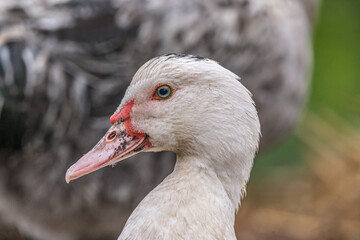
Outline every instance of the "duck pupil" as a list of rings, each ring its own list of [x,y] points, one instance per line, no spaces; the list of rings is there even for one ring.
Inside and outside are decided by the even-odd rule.
[[[157,97],[159,97],[163,99],[166,99],[171,96],[172,92],[172,88],[171,87],[167,85],[162,85],[164,86],[161,86],[156,89],[156,93]]]
[[[160,88],[159,91],[160,96],[166,96],[168,94],[169,90],[166,88]]]

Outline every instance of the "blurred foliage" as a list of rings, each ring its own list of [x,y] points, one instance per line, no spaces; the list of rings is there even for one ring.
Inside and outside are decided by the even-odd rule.
[[[313,42],[314,54],[314,66],[313,70],[311,88],[308,105],[308,110],[303,113],[304,117],[294,134],[289,136],[274,148],[262,154],[256,159],[255,166],[252,172],[252,176],[265,175],[274,168],[291,167],[301,167],[303,162],[303,153],[306,152],[306,148],[296,135],[302,131],[303,126],[308,120],[306,112],[321,114],[328,111],[336,113],[345,119],[352,121],[360,116],[360,0],[347,0],[343,1],[333,0],[324,0],[319,13],[318,22],[314,30]]]
[[[307,109],[295,133],[287,138],[276,147],[262,154],[256,159],[248,189],[248,197],[243,200],[243,205],[237,217],[236,230],[239,239],[289,239],[294,240],[307,239],[360,239],[360,210],[359,206],[360,196],[360,61],[360,0],[323,0],[321,10],[313,38],[314,46],[314,60],[313,79]]]
[[[313,79],[312,90],[309,107],[311,111],[318,112],[325,108],[329,108],[346,118],[350,117],[354,112],[354,101],[359,101],[360,91],[360,0],[347,0],[343,1],[333,0],[324,0],[318,24],[314,35],[315,65]],[[360,101],[355,106],[359,108]]]

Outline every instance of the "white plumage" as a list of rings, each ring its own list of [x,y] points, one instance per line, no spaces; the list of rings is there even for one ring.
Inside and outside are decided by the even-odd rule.
[[[119,107],[113,116],[122,116],[93,149],[70,168],[66,175],[66,180],[69,181],[108,165],[124,159],[138,151],[133,149],[142,144],[137,140],[150,143],[149,147],[139,149],[139,151],[156,151],[169,150],[178,154],[175,169],[165,180],[146,196],[130,216],[119,239],[236,239],[233,226],[235,213],[245,190],[259,142],[260,125],[255,107],[250,93],[240,82],[238,77],[212,60],[188,55],[169,54],[151,60],[143,65],[136,73]],[[161,101],[152,98],[157,87],[165,84],[170,86],[174,89],[171,97]],[[119,141],[109,142],[109,134],[116,130]],[[109,149],[109,145],[122,151],[115,154]],[[131,139],[131,135],[137,137],[124,143],[123,139]],[[135,141],[138,145],[134,146],[130,143]],[[130,113],[125,117],[124,112]]]

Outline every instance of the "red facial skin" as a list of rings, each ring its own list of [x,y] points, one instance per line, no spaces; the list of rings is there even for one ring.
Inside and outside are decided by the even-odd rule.
[[[129,101],[131,102],[126,103],[119,113],[117,113],[111,116],[110,119],[111,124],[113,124],[121,118],[121,119],[125,120],[129,118],[130,118],[130,114],[132,110],[132,108],[134,104],[134,100]]]
[[[119,113],[113,114],[110,118],[110,122],[113,124],[119,120],[124,122],[126,130],[126,132],[130,135],[136,136],[140,138],[144,134],[134,131],[133,132],[133,128],[130,117],[130,113],[132,112],[132,108],[134,104],[134,100],[129,101],[131,102],[126,103]]]
[[[132,125],[130,116],[134,105],[134,100],[131,100],[123,106],[123,108],[117,113],[111,116],[109,121],[113,124],[108,131],[95,147],[69,168],[67,171],[65,179],[68,182],[106,166],[115,163],[152,147],[147,135],[145,133],[137,132]],[[164,100],[170,97],[174,92],[172,87],[168,85],[171,89],[171,94],[166,98],[162,98],[157,95],[156,89],[159,87],[168,84],[159,84],[154,90],[149,100]]]
[[[146,134],[134,131],[131,121],[130,114],[135,101],[130,101],[122,108],[120,112],[111,116],[110,120],[113,124],[105,135],[94,148],[85,155],[73,165],[68,170],[66,174],[66,181],[68,182],[106,166],[127,158],[152,147],[151,143],[150,143]],[[113,135],[115,131],[117,136],[108,138],[109,135]]]

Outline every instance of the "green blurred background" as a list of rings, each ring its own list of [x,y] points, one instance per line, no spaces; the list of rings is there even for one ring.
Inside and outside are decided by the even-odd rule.
[[[241,210],[237,216],[235,228],[238,239],[255,240],[263,239],[270,240],[284,239],[289,240],[332,240],[336,239],[347,240],[360,240],[360,234],[360,0],[323,0],[313,37],[314,63],[310,95],[305,110],[296,130],[271,150],[262,152],[256,159],[251,175],[247,190],[247,196],[242,202]]]
[[[262,153],[256,160],[252,173],[253,181],[256,175],[263,175],[272,171],[270,169],[281,167],[300,167],[303,163],[303,155],[306,150],[306,148],[299,139],[297,135],[301,131],[309,113],[313,113],[318,115],[322,115],[329,111],[334,113],[351,122],[359,120],[360,112],[360,0],[325,0],[322,3],[318,17],[318,22],[314,30],[313,40],[314,58],[314,64],[312,76],[311,90],[307,106],[304,112],[303,118],[294,133],[286,138],[270,151]]]
[[[301,120],[296,130],[271,150],[263,152],[256,159],[247,190],[247,197],[243,200],[241,210],[237,216],[235,227],[238,239],[255,240],[263,239],[312,240],[342,239],[360,240],[360,234],[360,0],[324,0],[321,6],[313,36],[314,62],[310,95]]]

